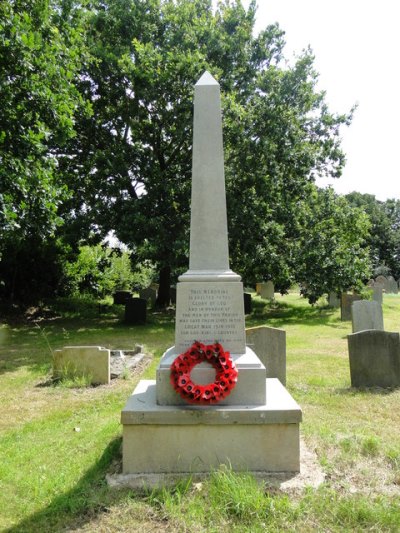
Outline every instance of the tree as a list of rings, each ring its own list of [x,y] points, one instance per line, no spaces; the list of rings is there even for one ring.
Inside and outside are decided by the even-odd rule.
[[[12,297],[16,285],[27,282],[24,264],[30,262],[30,257],[38,257],[52,256],[48,249],[58,247],[59,242],[55,237],[56,230],[62,222],[59,210],[61,204],[69,195],[68,185],[57,171],[56,150],[74,135],[74,118],[78,109],[85,110],[83,100],[73,81],[81,67],[85,52],[79,15],[82,10],[75,10],[73,15],[68,2],[60,2],[21,0],[0,3],[0,81],[2,100],[0,112],[0,281],[3,280],[3,293]],[[73,16],[75,24],[71,27],[65,19],[68,15]],[[32,250],[40,246],[44,250]],[[23,275],[18,276],[19,267]]]
[[[385,270],[385,274],[392,274],[396,279],[400,279],[400,201],[392,199],[381,201],[377,200],[374,195],[353,192],[345,196],[350,205],[360,208],[369,218],[371,222],[371,226],[370,233],[367,239],[367,243],[370,249],[370,256],[375,276],[382,273],[382,269]]]
[[[222,84],[228,204],[232,265],[250,281],[270,277],[276,279],[280,288],[285,291],[295,276],[293,257],[300,219],[299,207],[310,192],[310,186],[316,174],[339,175],[345,159],[340,149],[339,127],[349,121],[350,116],[330,114],[324,102],[324,94],[315,92],[317,76],[313,68],[313,57],[310,51],[305,52],[291,68],[286,67],[283,59],[284,35],[277,25],[269,26],[255,38],[253,34],[256,7],[254,1],[246,12],[239,0],[221,2],[214,14],[210,0],[149,0],[141,2],[130,0],[97,3],[91,27],[91,52],[96,59],[80,76],[82,95],[92,101],[93,115],[79,122],[79,136],[70,142],[68,156],[63,162],[63,170],[76,175],[73,211],[75,217],[90,221],[101,233],[113,229],[120,240],[129,245],[138,257],[152,260],[160,268],[159,304],[167,303],[171,268],[175,274],[187,267],[188,245],[193,85],[207,68]]]
[[[363,281],[369,278],[371,271],[371,266],[368,247],[366,243],[369,236],[370,223],[368,217],[360,209],[351,207],[344,197],[336,195],[332,189],[319,189],[314,187],[313,193],[306,201],[306,210],[302,210],[304,218],[301,225],[308,230],[300,234],[297,244],[296,271],[297,280],[301,286],[301,292],[313,304],[322,295],[331,292],[341,293],[351,289],[361,289]]]

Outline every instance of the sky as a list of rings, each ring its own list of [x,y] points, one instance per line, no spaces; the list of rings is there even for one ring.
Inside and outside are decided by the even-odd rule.
[[[330,111],[341,113],[348,112],[354,104],[358,105],[351,126],[342,128],[342,147],[346,154],[347,164],[340,179],[318,180],[319,187],[329,184],[340,194],[356,191],[375,195],[377,199],[400,198],[399,130],[400,123],[400,0],[259,0],[255,31],[259,31],[269,24],[277,22],[286,34],[285,57],[290,60],[310,45],[315,55],[315,67],[319,75],[319,89],[326,90],[326,98]],[[247,8],[250,0],[241,0]]]

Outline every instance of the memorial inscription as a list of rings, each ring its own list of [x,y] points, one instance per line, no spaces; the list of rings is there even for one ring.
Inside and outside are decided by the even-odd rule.
[[[180,351],[187,349],[194,341],[200,339],[206,343],[221,342],[224,347],[232,353],[243,353],[245,343],[243,301],[243,289],[241,283],[231,283],[211,282],[206,285],[202,283],[179,284],[177,297],[176,348]]]

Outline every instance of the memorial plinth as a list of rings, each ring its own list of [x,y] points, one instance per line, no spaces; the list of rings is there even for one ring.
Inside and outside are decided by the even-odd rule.
[[[192,187],[189,270],[179,278],[177,286],[175,345],[167,350],[161,359],[156,375],[156,381],[141,381],[122,412],[123,434],[123,473],[135,475],[142,473],[152,475],[171,472],[209,472],[225,462],[238,470],[274,472],[281,471],[298,471],[300,466],[299,427],[302,414],[300,408],[279,381],[266,379],[267,370],[255,353],[246,345],[243,288],[240,276],[229,268],[229,259],[221,115],[219,83],[206,71],[195,86],[193,143]],[[178,355],[186,351],[196,341],[206,344],[218,342],[228,351],[238,370],[237,383],[229,395],[216,404],[203,406],[189,404],[177,394],[170,381],[172,363]],[[196,384],[214,383],[215,371],[206,361],[193,368],[189,378]]]

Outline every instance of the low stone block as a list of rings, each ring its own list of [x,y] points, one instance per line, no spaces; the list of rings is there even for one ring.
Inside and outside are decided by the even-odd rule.
[[[155,381],[141,380],[122,412],[121,419],[123,426],[123,474],[143,473],[182,472],[192,473],[213,471],[222,464],[228,465],[237,471],[263,472],[299,472],[300,464],[299,425],[302,415],[300,407],[276,378],[265,383],[272,395],[266,404],[258,407],[240,406],[223,407],[219,405],[207,406],[159,406],[156,402]]]
[[[352,329],[353,333],[368,330],[384,330],[383,319],[383,314],[381,305],[377,301],[362,300],[353,302],[352,307]]]
[[[352,387],[395,387],[400,386],[400,337],[398,332],[387,332],[376,330],[371,331],[363,331],[348,335],[348,343],[351,383]]]
[[[266,283],[262,283],[261,286],[260,291],[260,295],[262,299],[274,299],[274,285],[272,281],[267,281]]]
[[[83,376],[90,377],[91,384],[106,384],[110,383],[110,350],[97,346],[67,346],[59,350],[55,350],[53,362],[53,372],[55,377],[78,377]]]
[[[341,296],[341,321],[350,321],[351,319],[351,306],[354,301],[356,301],[361,300],[361,296],[357,294],[352,294],[342,293]]]
[[[228,405],[263,405],[266,401],[266,390],[265,386],[266,372],[265,367],[255,353],[248,346],[245,353],[237,355],[231,354],[234,362],[238,371],[238,380],[232,392],[223,400],[218,403],[223,406]],[[157,386],[157,403],[162,406],[185,405],[189,405],[175,391],[170,382],[170,377],[171,373],[170,368],[172,363],[178,354],[176,347],[172,347],[164,353],[156,372]],[[213,383],[215,379],[215,370],[208,363],[204,362],[194,367],[191,373],[191,378],[194,383],[201,384]]]
[[[280,329],[264,326],[246,329],[246,344],[254,351],[266,368],[266,373],[268,378],[278,378],[284,386],[286,383],[286,332]]]

